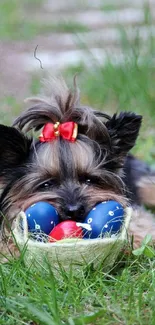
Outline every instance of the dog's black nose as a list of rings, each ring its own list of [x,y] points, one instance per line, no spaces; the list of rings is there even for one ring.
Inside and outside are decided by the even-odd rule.
[[[71,219],[76,221],[80,221],[81,220],[83,215],[84,215],[84,208],[82,204],[79,203],[75,205],[68,204],[66,207],[65,212],[67,219]]]

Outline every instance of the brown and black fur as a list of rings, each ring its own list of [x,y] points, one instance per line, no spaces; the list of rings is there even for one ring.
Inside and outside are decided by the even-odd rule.
[[[46,85],[50,94],[37,98],[30,98],[28,102],[31,103],[30,107],[17,118],[12,127],[0,125],[0,176],[2,192],[0,198],[1,220],[1,230],[2,236],[9,223],[11,225],[18,212],[23,210],[36,201],[43,200],[50,202],[56,207],[62,220],[70,219],[82,221],[93,206],[102,201],[113,199],[125,206],[132,204],[135,209],[134,217],[129,231],[135,236],[135,244],[140,242],[144,236],[153,226],[154,220],[152,215],[142,210],[141,205],[143,200],[140,182],[153,174],[148,166],[134,158],[129,152],[135,144],[143,117],[131,112],[122,112],[111,117],[103,113],[81,105],[79,101],[79,93],[75,85],[73,92],[69,90],[62,79],[53,79]],[[60,137],[51,142],[41,143],[36,135],[48,121],[54,123],[58,121],[62,123],[72,120],[78,124],[78,135],[75,143],[64,140]],[[155,202],[155,185],[153,187],[154,194],[153,205]],[[151,231],[153,234],[155,239],[155,231]]]

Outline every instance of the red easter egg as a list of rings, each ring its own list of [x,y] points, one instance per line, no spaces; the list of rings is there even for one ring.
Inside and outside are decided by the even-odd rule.
[[[54,242],[58,240],[61,240],[67,238],[82,238],[83,236],[82,228],[78,226],[77,225],[75,221],[71,221],[68,220],[64,221],[55,226],[53,230],[50,232],[49,237],[52,237],[49,240],[49,242]]]

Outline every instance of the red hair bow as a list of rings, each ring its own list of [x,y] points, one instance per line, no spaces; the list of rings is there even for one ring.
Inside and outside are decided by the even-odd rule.
[[[77,133],[78,127],[76,123],[72,122],[68,122],[60,124],[59,122],[54,123],[56,124],[48,123],[44,125],[41,135],[39,136],[39,140],[42,142],[48,142],[54,140],[59,136],[63,137],[62,138],[71,142],[75,142],[75,141],[77,137]]]

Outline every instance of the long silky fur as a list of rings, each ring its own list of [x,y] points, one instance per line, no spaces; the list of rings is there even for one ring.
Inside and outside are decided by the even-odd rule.
[[[63,79],[59,78],[53,78],[48,81],[44,82],[45,88],[44,94],[38,97],[29,98],[26,102],[28,107],[15,121],[12,127],[8,127],[0,126],[0,135],[2,131],[4,135],[4,141],[0,143],[0,147],[3,154],[0,153],[0,175],[3,189],[0,201],[1,212],[6,218],[1,218],[2,228],[2,234],[7,227],[8,221],[12,225],[13,220],[21,209],[25,209],[33,203],[40,200],[44,200],[49,202],[55,206],[61,216],[61,220],[66,220],[68,217],[67,210],[69,205],[77,205],[78,209],[76,214],[70,217],[75,220],[81,221],[94,205],[105,200],[115,200],[119,202],[124,206],[131,204],[139,204],[140,200],[134,180],[130,185],[126,175],[132,169],[132,163],[128,166],[128,152],[134,145],[140,129],[142,117],[130,112],[123,112],[110,116],[104,113],[80,104],[80,93],[74,78],[73,90],[69,89]],[[78,123],[78,133],[77,140],[73,143],[59,138],[51,142],[41,143],[36,139],[36,134],[41,131],[42,127],[48,122],[55,123],[58,121],[61,123],[72,121]],[[52,185],[47,189],[41,186],[50,181]],[[7,162],[7,166],[5,165],[6,157],[12,157]],[[17,151],[18,137],[20,145]],[[29,136],[29,133],[33,133],[35,137]],[[135,189],[134,196],[132,194],[133,187]],[[90,185],[87,184],[87,180],[90,180]]]

